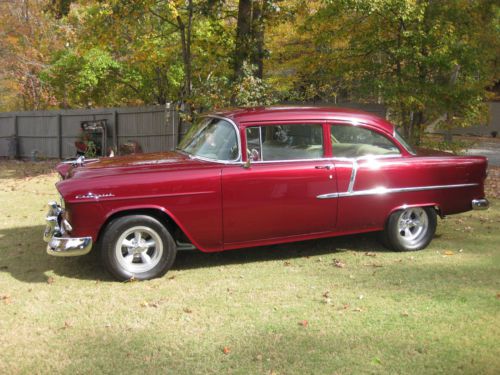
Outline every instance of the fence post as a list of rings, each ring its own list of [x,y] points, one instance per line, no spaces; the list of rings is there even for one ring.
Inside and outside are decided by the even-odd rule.
[[[14,159],[18,159],[19,157],[19,137],[18,120],[18,116],[16,115],[14,115]]]
[[[112,133],[113,140],[113,144],[114,154],[115,152],[117,156],[118,154],[118,142],[117,138],[118,134],[117,135],[118,129],[118,114],[116,109],[114,109],[113,114],[113,122],[112,127],[113,135]]]
[[[58,155],[59,159],[63,159],[63,152],[62,133],[62,117],[61,113],[58,113],[57,116],[57,131],[58,151]]]

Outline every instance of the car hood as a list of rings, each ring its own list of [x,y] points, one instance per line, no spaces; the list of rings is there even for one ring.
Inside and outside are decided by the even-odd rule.
[[[162,152],[160,153],[137,154],[115,157],[108,157],[97,159],[92,159],[85,161],[81,164],[64,162],[58,165],[56,169],[63,179],[78,178],[86,178],[103,176],[120,175],[132,173],[142,173],[150,171],[164,170],[174,170],[209,167],[215,164],[200,160],[179,152]]]

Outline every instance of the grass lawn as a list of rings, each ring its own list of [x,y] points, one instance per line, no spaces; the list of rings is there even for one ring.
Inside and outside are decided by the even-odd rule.
[[[111,280],[94,255],[76,258],[55,258],[47,255],[42,237],[47,201],[57,196],[53,185],[57,178],[50,170],[51,165],[1,161],[0,167],[0,374],[60,373],[265,374],[462,374],[499,374],[500,368],[500,199],[493,199],[491,210],[463,214],[439,220],[437,234],[430,247],[421,252],[397,253],[384,251],[372,235],[361,235],[212,254],[197,252],[180,253],[173,269],[163,278],[150,281],[121,283]]]

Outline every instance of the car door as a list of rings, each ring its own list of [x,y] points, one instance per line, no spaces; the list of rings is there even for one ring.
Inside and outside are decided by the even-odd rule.
[[[236,247],[240,244],[270,240],[332,231],[335,227],[337,212],[337,200],[322,200],[317,197],[337,191],[333,161],[324,158],[324,134],[326,130],[321,123],[311,124],[271,124],[246,127],[243,140],[249,160],[245,166],[227,165],[222,172],[223,220],[224,243],[226,247]]]

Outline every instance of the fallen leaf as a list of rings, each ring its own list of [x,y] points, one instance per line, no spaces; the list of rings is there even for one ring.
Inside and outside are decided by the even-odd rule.
[[[325,298],[328,298],[329,296],[329,291],[325,291],[322,296]]]
[[[409,315],[410,314],[406,311],[405,311],[401,313],[401,316],[404,317],[408,317]]]
[[[141,307],[148,307],[149,305],[150,304],[146,301],[142,301],[140,304]]]
[[[349,308],[351,306],[348,304],[343,304],[343,309],[345,310]]]
[[[496,295],[496,298],[499,299],[500,299],[500,293],[499,291]]]
[[[167,278],[170,280],[172,280],[176,278],[176,275],[173,275]]]
[[[345,263],[342,262],[342,261],[335,259],[334,260],[333,266],[334,264],[334,266],[339,268],[343,268],[345,267]]]
[[[65,329],[72,328],[72,324],[70,322],[66,321],[64,323],[64,327],[61,328]]]
[[[362,312],[363,310],[362,309],[358,307],[358,308],[353,309],[352,311],[357,312]]]
[[[454,252],[449,250],[448,250],[444,252],[444,255],[449,256],[455,255],[454,254]]]
[[[10,304],[12,303],[11,296],[7,294],[5,295],[0,296],[0,298],[4,303],[5,304]]]
[[[53,284],[55,280],[54,279],[52,276],[49,276],[47,279],[47,283],[49,284]]]
[[[189,314],[193,312],[192,310],[186,307],[186,308],[183,309],[184,312]]]
[[[228,347],[223,347],[222,352],[226,355],[230,353],[231,351],[232,350]]]
[[[382,267],[384,266],[380,264],[370,263],[366,263],[368,264],[364,264],[364,266],[378,268]]]
[[[308,327],[308,322],[307,320],[303,320],[299,322],[298,325],[305,327]]]
[[[367,252],[364,254],[365,256],[376,257],[377,255],[377,254],[373,252]]]
[[[284,264],[284,266],[289,266],[292,264],[288,261],[286,261],[282,264]]]

